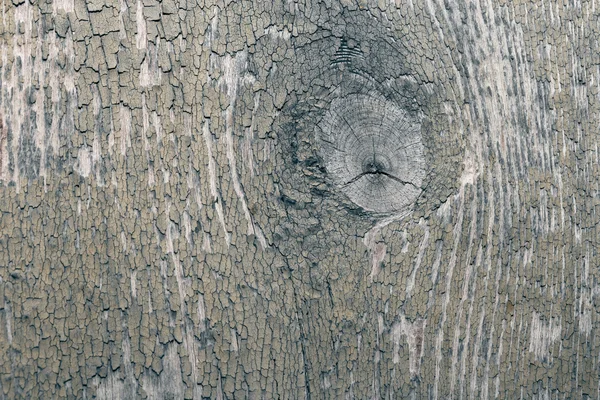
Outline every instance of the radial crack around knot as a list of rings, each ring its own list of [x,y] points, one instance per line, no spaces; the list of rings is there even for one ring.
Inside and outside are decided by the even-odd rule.
[[[412,182],[403,180],[384,171],[376,170],[372,171],[365,171],[355,177],[343,185],[344,187],[349,185],[357,181],[361,178],[366,175],[383,175],[400,183],[404,185],[410,185],[414,187],[416,189],[420,189]]]

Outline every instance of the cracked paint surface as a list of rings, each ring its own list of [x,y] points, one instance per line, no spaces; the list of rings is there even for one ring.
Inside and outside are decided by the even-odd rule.
[[[600,387],[598,349],[600,160],[597,134],[600,112],[599,11],[594,2],[416,1],[308,1],[60,0],[38,2],[0,0],[0,399],[41,398],[157,399],[368,398],[596,398]]]

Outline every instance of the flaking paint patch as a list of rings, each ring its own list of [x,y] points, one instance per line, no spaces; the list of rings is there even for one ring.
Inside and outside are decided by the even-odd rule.
[[[199,332],[204,332],[206,329],[206,311],[204,297],[202,294],[198,294],[198,302],[197,306],[198,320],[198,324],[197,328]]]
[[[466,329],[461,335],[461,324],[464,317],[466,320],[465,326],[470,326],[470,320],[472,313],[473,298],[469,303],[469,289],[471,286],[471,277],[473,270],[477,267],[476,262],[465,265],[462,293],[455,315],[455,325],[451,366],[451,390],[454,390],[457,375],[460,389],[463,390],[465,375],[467,356],[458,350],[460,344],[461,336],[465,347],[469,346],[471,338],[471,333],[470,329]],[[466,250],[466,259],[471,259],[474,249],[473,245],[476,233],[477,212],[480,212],[478,197],[475,195],[473,199],[470,203],[471,213],[469,220],[470,222],[468,230],[469,234],[469,244]],[[466,317],[462,316],[466,313]]]
[[[206,44],[209,49],[217,37],[218,33],[219,13],[220,8],[218,7],[214,7],[213,17],[211,19],[210,24],[210,28],[208,32],[208,34],[206,38]]]
[[[75,11],[74,10],[74,0],[54,0],[53,3],[53,9],[55,15],[58,11],[63,11],[67,13]]]
[[[212,253],[212,249],[210,236],[208,233],[204,233],[204,236],[202,250],[207,253]]]
[[[254,102],[250,126],[245,130],[245,134],[244,141],[242,147],[242,158],[243,162],[242,167],[247,169],[251,178],[257,175],[256,169],[255,158],[252,145],[255,137],[256,121],[256,116],[260,103],[260,91],[254,95]]]
[[[247,204],[246,197],[239,179],[237,168],[237,163],[234,150],[234,134],[233,130],[234,124],[234,113],[240,82],[244,80],[245,74],[247,67],[247,52],[240,52],[234,57],[226,55],[222,61],[224,73],[222,85],[224,85],[229,99],[229,105],[225,112],[225,137],[227,148],[227,156],[229,164],[229,168],[235,192],[239,199],[245,216],[247,221],[247,235],[255,234],[264,250],[267,246],[266,239],[261,230],[257,227],[249,210]]]
[[[12,344],[13,340],[12,321],[12,309],[10,304],[4,298],[4,311],[5,317],[6,333],[6,337],[9,344]]]
[[[579,318],[578,324],[579,332],[588,337],[592,331],[593,324],[592,323],[592,317],[591,302],[590,305],[586,304],[586,308],[582,312]]]
[[[238,352],[239,350],[238,337],[237,331],[234,328],[230,328],[230,336],[231,340],[230,347],[230,351],[234,352]]]
[[[465,152],[464,167],[462,175],[460,179],[461,186],[470,185],[474,185],[479,174],[480,174],[477,167],[478,163],[475,159],[475,154],[470,152]]]
[[[391,336],[394,346],[392,363],[397,364],[401,361],[399,355],[402,337],[404,337],[408,346],[409,354],[409,370],[412,377],[418,376],[423,352],[424,338],[424,332],[426,324],[426,319],[417,319],[411,322],[406,319],[404,315],[400,315],[400,321],[394,324],[391,331]]]
[[[208,157],[208,164],[211,194],[213,198],[214,205],[218,215],[220,223],[223,228],[227,247],[230,243],[230,234],[225,224],[224,215],[221,203],[222,203],[221,197],[217,189],[216,166],[215,160],[213,156],[213,140],[209,128],[209,121],[205,121],[203,125],[203,135],[207,149]]]
[[[456,202],[460,204],[457,215],[455,224],[453,230],[453,237],[454,239],[450,256],[450,259],[446,275],[445,295],[442,304],[442,315],[440,325],[441,327],[445,326],[447,315],[447,309],[450,302],[452,280],[457,261],[457,254],[459,247],[462,230],[462,226],[464,215],[464,202],[459,199],[460,197],[464,196],[462,190],[457,196]],[[435,343],[435,355],[436,357],[433,396],[436,400],[438,398],[439,384],[439,379],[441,372],[442,358],[443,356],[442,349],[444,338],[444,329],[440,328],[437,335]]]
[[[184,275],[178,255],[174,252],[174,240],[177,240],[180,234],[176,226],[173,222],[169,221],[166,234],[166,241],[167,243],[166,252],[171,255],[171,261],[174,269],[174,273],[177,282],[180,305],[183,313],[185,306],[185,299],[186,287],[187,285],[184,279]],[[171,204],[167,204],[167,215],[169,215]]]
[[[162,143],[163,135],[162,127],[160,118],[157,113],[156,111],[152,111],[151,114],[153,127],[156,133],[157,144],[161,144]]]
[[[426,222],[423,218],[419,221],[419,225],[424,228],[424,233],[422,241],[419,248],[419,252],[412,271],[407,281],[406,289],[407,297],[411,296],[414,289],[416,277],[418,271],[421,265],[425,251],[429,245],[429,240],[430,232],[429,228],[426,223]]]
[[[130,284],[132,296],[133,300],[137,298],[137,282],[136,284],[137,278],[137,272],[135,269],[131,271],[130,280]]]
[[[372,281],[376,275],[377,276],[381,269],[381,265],[386,255],[386,251],[387,247],[384,243],[377,243],[374,248],[372,256],[372,267],[370,277]]]
[[[119,37],[122,41],[127,39],[127,33],[125,25],[124,16],[126,16],[129,7],[126,0],[119,0]],[[136,11],[136,20],[137,18],[137,9]],[[137,44],[136,42],[136,46],[137,48]]]
[[[368,250],[371,257],[371,271],[370,278],[371,280],[376,276],[379,271],[378,269],[385,256],[385,248],[377,247],[385,244],[377,241],[377,238],[383,228],[392,223],[401,220],[407,216],[410,212],[405,212],[397,214],[385,218],[378,222],[370,229],[366,232],[363,239],[363,243]],[[377,261],[380,257],[381,261]]]
[[[269,35],[274,38],[282,39],[286,41],[290,40],[291,36],[291,32],[285,26],[283,29],[279,29],[275,26],[270,26],[264,30],[264,35]]]
[[[188,169],[187,182],[188,189],[190,193],[186,206],[188,210],[190,205],[190,200],[194,201],[197,208],[200,210],[203,208],[202,196],[201,191],[200,178],[197,173],[194,169],[190,162]]]
[[[97,387],[96,394],[96,398],[100,400],[112,400],[119,399],[117,400],[125,399],[125,382],[119,378],[117,374],[111,372],[108,376],[101,381],[97,376],[94,383]]]
[[[147,372],[142,379],[142,387],[150,400],[161,400],[165,398],[181,399],[184,398],[185,386],[182,377],[181,361],[177,349],[177,343],[172,343],[167,346],[165,354],[162,360],[163,366],[163,370],[158,376],[151,371]]]
[[[137,29],[136,34],[136,45],[137,49],[146,49],[147,45],[147,32],[146,21],[143,12],[143,4],[141,0],[137,0],[136,19],[136,25]]]
[[[122,156],[126,156],[127,151],[131,146],[131,112],[130,108],[120,104],[120,122],[121,126],[120,135],[120,152]]]
[[[158,53],[160,45],[160,38],[156,36],[156,44],[150,44],[146,50],[146,54],[140,66],[139,81],[141,87],[150,87],[160,85],[161,83],[162,72],[158,64]]]
[[[530,328],[530,342],[529,351],[535,354],[538,359],[546,359],[550,354],[550,350],[554,342],[560,339],[562,328],[560,319],[555,318],[551,318],[548,320],[542,319],[540,314],[535,311],[532,314],[532,318]]]
[[[77,161],[76,170],[83,178],[88,177],[92,169],[92,157],[91,152],[88,147],[83,147],[79,149],[78,154]]]
[[[14,64],[10,70],[11,74],[9,79],[3,79],[3,90],[6,95],[0,96],[1,100],[8,100],[3,104],[6,118],[5,122],[12,136],[12,141],[7,147],[14,160],[12,165],[13,175],[7,179],[16,183],[17,191],[20,187],[19,148],[23,124],[31,112],[26,105],[26,90],[30,90],[33,72],[32,65],[32,26],[33,18],[31,5],[26,1],[25,4],[14,9],[14,22],[17,26],[21,26],[24,32],[13,36],[12,49],[8,50],[8,46],[2,46],[3,55],[10,51],[14,58]]]
[[[5,180],[8,175],[8,169],[9,161],[7,145],[8,141],[8,131],[6,127],[5,127],[3,114],[0,113],[0,180]],[[0,71],[1,73],[1,66]]]
[[[53,147],[53,153],[56,157],[60,144],[59,134],[66,136],[73,133],[73,123],[72,104],[76,99],[76,93],[73,81],[76,77],[73,67],[72,37],[69,31],[64,39],[57,37],[53,31],[45,32],[45,24],[39,23],[38,10],[34,4],[26,2],[14,8],[14,23],[21,28],[8,40],[0,45],[0,73],[3,77],[0,93],[0,105],[4,112],[0,117],[0,121],[6,133],[3,141],[0,129],[0,180],[15,182],[18,191],[21,179],[31,179],[40,176],[46,181],[48,161],[49,147]],[[73,1],[53,1],[53,15],[72,11]]]
[[[125,400],[135,398],[138,382],[134,375],[131,360],[131,346],[128,334],[124,332],[121,348],[123,356],[122,367],[123,365],[123,372],[114,371],[110,371],[108,375],[104,378],[96,376],[93,381],[93,385],[96,386],[96,398],[104,400]]]

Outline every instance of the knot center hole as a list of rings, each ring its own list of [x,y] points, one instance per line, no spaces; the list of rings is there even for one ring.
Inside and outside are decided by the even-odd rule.
[[[381,163],[375,160],[368,162],[365,167],[364,172],[369,173],[375,174],[377,173],[384,172],[385,168],[385,166]]]

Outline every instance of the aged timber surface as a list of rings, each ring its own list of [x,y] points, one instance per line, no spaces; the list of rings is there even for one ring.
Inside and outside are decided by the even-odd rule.
[[[287,1],[139,0],[0,0],[0,399],[276,399],[517,399],[599,398],[600,224],[600,11],[595,1],[413,0],[291,0]]]

